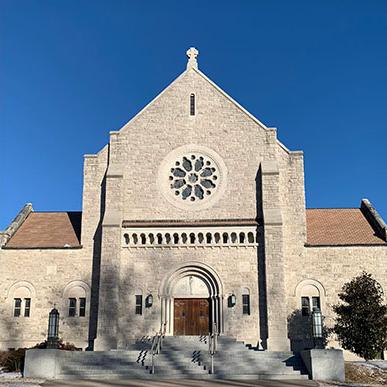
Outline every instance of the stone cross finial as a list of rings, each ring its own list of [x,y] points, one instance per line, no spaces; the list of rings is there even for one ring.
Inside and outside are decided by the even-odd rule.
[[[187,65],[187,69],[192,67],[196,68],[198,67],[197,60],[198,59],[196,59],[199,53],[199,52],[196,48],[192,47],[190,47],[186,52],[187,55],[189,59]]]

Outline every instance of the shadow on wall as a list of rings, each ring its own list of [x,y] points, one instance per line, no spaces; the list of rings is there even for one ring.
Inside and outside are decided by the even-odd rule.
[[[258,277],[258,289],[259,311],[259,325],[261,344],[264,349],[267,349],[268,329],[267,295],[266,280],[266,263],[264,246],[265,246],[264,234],[263,219],[262,196],[262,181],[261,168],[259,168],[256,177],[256,210],[258,227],[257,230],[257,240],[258,244],[257,253]]]
[[[288,331],[288,337],[290,341],[290,346],[291,351],[300,352],[298,351],[314,348],[314,342],[312,332],[312,315],[304,316],[301,310],[297,309],[290,314],[287,319]],[[326,346],[328,342],[328,338],[330,334],[330,329],[325,326],[323,321],[323,345]]]
[[[106,189],[106,173],[101,183],[100,206],[100,219],[98,223],[96,231],[93,238],[93,253],[92,270],[91,285],[90,308],[89,330],[88,339],[88,350],[93,350],[94,345],[94,341],[97,335],[98,315],[99,296],[100,276],[101,257],[102,241],[102,223],[105,211]]]

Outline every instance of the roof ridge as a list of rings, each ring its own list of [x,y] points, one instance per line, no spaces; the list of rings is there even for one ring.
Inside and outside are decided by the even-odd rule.
[[[328,209],[355,209],[360,210],[360,208],[358,207],[308,207],[310,208],[306,208],[306,210],[323,209],[321,210]]]
[[[32,212],[37,213],[61,213],[76,212],[80,212],[81,214],[82,210],[71,210],[55,211],[35,211],[35,210]]]

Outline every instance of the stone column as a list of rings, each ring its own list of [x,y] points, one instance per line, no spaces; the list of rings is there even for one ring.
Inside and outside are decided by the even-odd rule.
[[[267,349],[271,351],[288,351],[290,347],[289,341],[287,335],[287,319],[284,264],[283,245],[283,228],[279,189],[279,171],[277,161],[263,161],[261,164],[261,182],[263,223],[264,241],[264,251],[266,282],[267,318],[268,332]]]

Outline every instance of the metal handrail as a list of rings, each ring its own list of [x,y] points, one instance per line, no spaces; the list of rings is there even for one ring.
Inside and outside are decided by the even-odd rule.
[[[161,351],[162,346],[162,342],[165,336],[166,330],[166,326],[167,322],[165,322],[165,323],[161,325],[159,332],[158,331],[154,337],[153,335],[151,350],[151,374],[155,374],[155,355],[158,355]]]
[[[209,347],[209,353],[211,360],[211,366],[210,373],[213,374],[214,372],[214,356],[217,351],[217,339],[218,335],[217,328],[217,324],[215,323],[214,322],[212,331],[213,332],[209,333],[209,341],[208,339]]]

